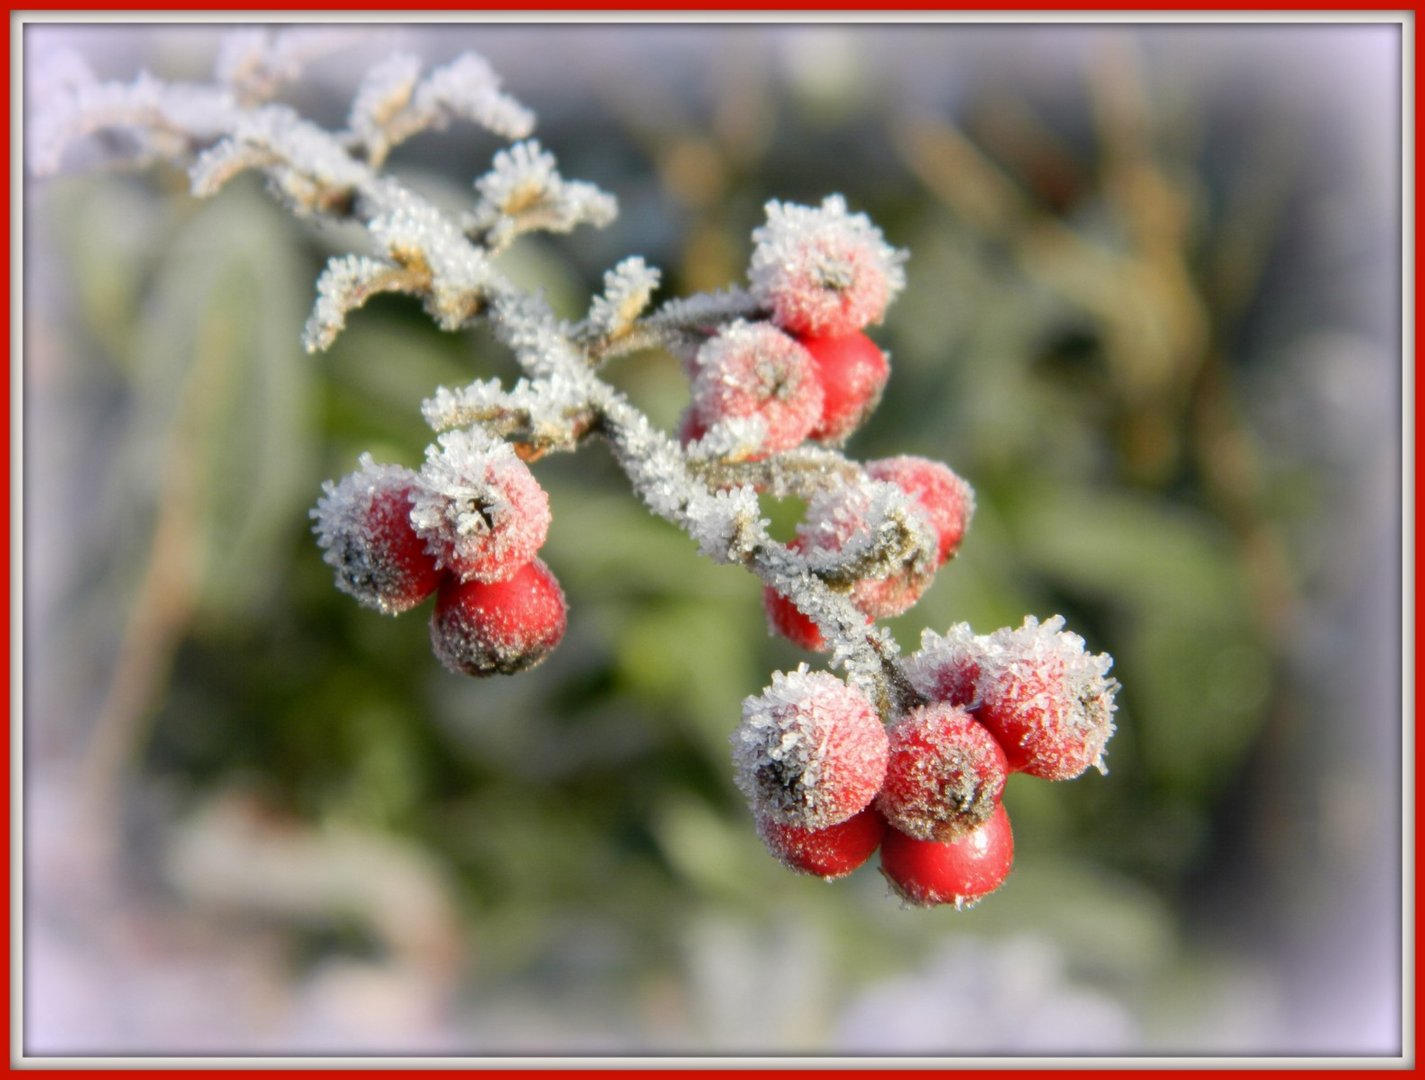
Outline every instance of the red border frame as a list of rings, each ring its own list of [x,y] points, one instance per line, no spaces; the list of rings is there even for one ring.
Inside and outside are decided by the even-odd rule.
[[[1248,17],[1255,13],[1341,13],[1343,15],[1399,15],[1406,20],[1412,58],[1416,64],[1420,55],[1420,5],[1379,9],[1353,9],[1321,1],[1288,4],[1277,0],[1252,4],[1144,8],[1121,0],[1105,0],[1089,10],[1068,4],[1064,0],[1043,0],[1040,4],[1004,3],[992,7],[951,7],[923,2],[924,0],[903,0],[892,9],[870,11],[864,5],[847,3],[810,3],[808,0],[784,0],[774,8],[747,4],[670,8],[651,0],[627,0],[616,8],[586,2],[556,3],[540,0],[519,7],[472,7],[449,0],[428,0],[419,10],[457,12],[462,14],[533,13],[648,12],[649,14],[666,13],[682,17],[699,14],[775,14],[784,12],[844,11],[886,15],[889,11],[988,15],[996,11],[1030,15],[1031,13],[1073,13],[1085,16],[1145,11],[1160,15],[1217,13]],[[1405,208],[1413,219],[1413,231],[1402,234],[1405,287],[1412,298],[1413,310],[1404,312],[1405,359],[1414,358],[1418,339],[1416,318],[1425,293],[1418,274],[1418,253],[1425,230],[1421,221],[1418,178],[1423,157],[1419,138],[1419,117],[1424,96],[1414,69],[1404,75],[1411,80],[1409,99],[1413,104],[1409,133],[1415,142],[1406,175]],[[359,1070],[330,1065],[315,1057],[310,1068],[261,1068],[211,1066],[207,1068],[153,1068],[145,1065],[88,1068],[52,1068],[36,1063],[23,1068],[14,1068],[13,1059],[18,1049],[12,1045],[6,1060],[0,1066],[5,1074],[33,1071],[51,1077],[91,1076],[101,1072],[148,1072],[175,1077],[219,1071],[231,1076],[274,1076],[320,1071],[369,1071],[410,1076],[433,1075],[447,1070],[375,1065]],[[666,1076],[693,1073],[711,1080],[737,1080],[774,1071],[833,1072],[839,1076],[881,1075],[887,1070],[877,1068],[789,1065],[785,1071],[764,1068],[649,1068],[649,1069],[610,1065],[608,1068],[593,1062],[576,1068],[521,1068],[470,1069],[490,1077],[533,1078],[571,1075],[585,1072]],[[10,527],[1,541],[7,566],[11,567],[1,587],[11,618],[1,632],[5,644],[4,679],[15,700],[11,629],[15,617],[12,583],[18,573],[13,548],[12,380],[19,358],[11,353],[11,377],[0,388],[0,404],[3,404],[7,436],[1,454],[6,466],[3,481]],[[1425,404],[1425,384],[1420,379],[1417,363],[1413,400],[1407,403],[1412,410],[1407,435],[1414,440],[1413,454],[1409,456],[1413,468],[1409,534],[1414,539],[1410,551],[1414,593],[1401,599],[1413,602],[1412,612],[1418,618],[1425,587],[1418,576],[1420,556],[1425,551],[1419,528],[1420,474],[1425,470],[1425,448],[1414,428]],[[12,54],[15,44],[16,18],[51,14],[93,12],[102,21],[105,8],[77,2],[47,2],[17,10],[10,8],[3,65],[6,108],[3,115],[7,144],[13,146]],[[300,16],[305,10],[341,10],[361,13],[391,10],[373,0],[359,0],[339,5],[329,0],[299,8],[262,2],[243,7],[203,12],[206,15],[269,13],[283,16]],[[1418,827],[1420,825],[1418,799],[1408,816],[1413,825],[1413,899],[1416,901],[1410,924],[1417,929],[1420,882]],[[1043,1072],[1042,1069],[916,1069],[916,1072],[929,1075],[953,1072],[956,1076],[1025,1076]],[[1417,978],[1425,952],[1417,933],[1414,956],[1417,984],[1415,986],[1414,1031],[1405,1033],[1412,1044],[1423,1014]],[[182,5],[167,0],[151,3],[141,10],[106,9],[122,12],[127,18],[149,11],[157,13],[195,10],[191,4]],[[9,976],[4,982],[3,994],[7,1017],[14,1018],[12,998],[13,958],[11,955],[11,936],[7,932],[4,949]],[[1421,658],[1425,651],[1417,635],[1412,656],[1415,663],[1413,703],[1416,707],[1422,696]],[[5,788],[12,797],[10,778],[14,769],[9,739],[0,742],[0,764],[4,766]],[[1310,1069],[1313,1074],[1368,1076],[1381,1074],[1383,1067],[1348,1069]],[[1114,1069],[1104,1065],[1089,1066],[1122,1077],[1148,1076],[1167,1069]],[[1228,1075],[1228,1071],[1208,1068],[1171,1068],[1176,1075]],[[6,893],[7,928],[13,924],[14,879]],[[8,213],[2,226],[6,247],[13,252],[12,218]],[[1419,776],[1425,750],[1417,738],[1413,763],[1415,777]],[[6,799],[3,811],[7,840],[12,836],[11,798]],[[5,326],[9,342],[13,340],[15,311],[7,304]],[[16,196],[13,157],[8,185],[12,207]],[[7,878],[17,855],[8,843]],[[1403,1071],[1417,1072],[1418,1064],[1408,1059]],[[8,284],[11,264],[7,261],[5,275]],[[1235,1072],[1258,1071],[1236,1068]],[[20,718],[12,715],[12,725]]]

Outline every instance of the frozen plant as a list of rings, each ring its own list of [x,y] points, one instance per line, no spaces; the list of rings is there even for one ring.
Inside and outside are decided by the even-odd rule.
[[[424,73],[418,57],[397,54],[373,68],[357,88],[343,130],[326,131],[272,98],[319,46],[310,35],[242,33],[222,48],[212,83],[176,86],[142,74],[131,82],[99,82],[75,56],[55,57],[37,77],[30,163],[37,173],[58,170],[70,145],[85,139],[130,162],[165,161],[187,168],[194,194],[212,196],[236,175],[255,169],[293,214],[363,225],[371,249],[333,258],[320,277],[304,340],[308,352],[326,349],[373,294],[409,294],[446,331],[486,322],[524,372],[511,386],[492,379],[438,389],[419,407],[436,437],[419,472],[361,457],[355,472],[325,486],[312,513],[317,541],[340,589],[382,614],[401,614],[437,594],[430,630],[434,654],[451,672],[479,677],[528,671],[555,649],[567,625],[566,599],[553,571],[537,555],[552,524],[547,497],[530,466],[546,455],[605,440],[636,494],[653,513],[685,531],[706,558],[742,567],[762,580],[770,629],[825,657],[826,670],[775,673],[764,692],[747,697],[733,740],[736,782],[749,799],[759,837],[789,867],[828,879],[850,873],[881,847],[883,873],[908,903],[969,905],[996,888],[1009,872],[1014,844],[1000,795],[1009,772],[1066,780],[1101,762],[1115,707],[1109,657],[1092,655],[1058,616],[981,636],[962,625],[926,635],[920,651],[905,659],[879,620],[908,610],[957,551],[975,510],[972,488],[944,464],[907,456],[860,463],[841,448],[878,402],[891,368],[866,328],[880,322],[903,285],[906,255],[838,194],[810,207],[772,201],[754,234],[747,285],[655,303],[661,273],[637,256],[610,267],[583,320],[568,323],[502,273],[499,257],[524,234],[608,225],[618,204],[595,185],[562,177],[555,156],[530,138],[535,118],[473,54]],[[475,182],[472,208],[458,221],[381,170],[391,153],[414,134],[463,121],[513,141]],[[599,373],[622,354],[661,347],[684,366],[692,402],[677,433],[660,431]],[[759,496],[806,499],[806,514],[790,544],[776,541],[761,514]]]

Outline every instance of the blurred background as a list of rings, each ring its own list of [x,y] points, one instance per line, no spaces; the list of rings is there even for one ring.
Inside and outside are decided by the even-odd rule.
[[[556,521],[544,552],[571,601],[569,636],[537,671],[481,683],[448,675],[429,654],[424,612],[382,619],[335,591],[306,517],[323,480],[350,472],[359,453],[416,466],[429,439],[418,405],[435,388],[516,370],[485,332],[444,336],[405,298],[377,297],[323,357],[304,356],[298,338],[326,257],[363,247],[359,232],[291,221],[249,176],[201,204],[172,169],[24,181],[24,1050],[30,1054],[1396,1055],[1402,1050],[1401,38],[1393,25],[441,26],[361,28],[282,97],[325,125],[340,125],[361,72],[394,48],[440,62],[475,48],[534,111],[563,172],[617,194],[622,216],[609,230],[521,241],[506,267],[576,317],[607,267],[635,252],[665,270],[665,297],[741,282],[764,201],[843,194],[910,254],[907,289],[875,333],[894,365],[884,404],[847,448],[858,459],[913,453],[944,460],[976,486],[979,509],[963,549],[918,606],[890,624],[904,647],[959,620],[982,631],[1060,612],[1123,682],[1109,774],[1063,784],[1011,778],[1018,865],[1002,890],[969,912],[901,908],[871,864],[835,886],[787,873],[763,851],[731,779],[728,742],[742,699],[809,656],[766,634],[757,581],[699,558],[690,540],[640,509],[601,446],[536,465]],[[24,60],[74,46],[102,77],[208,78],[218,27],[30,25]],[[471,127],[420,136],[395,153],[390,169],[443,205],[462,207],[499,142]],[[653,352],[617,361],[609,376],[670,429],[687,397],[676,361]],[[784,529],[798,508],[768,507]]]

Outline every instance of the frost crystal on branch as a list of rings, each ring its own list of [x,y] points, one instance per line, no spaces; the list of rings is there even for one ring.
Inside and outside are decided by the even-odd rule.
[[[378,167],[394,147],[424,130],[445,128],[453,119],[465,119],[506,138],[525,138],[534,128],[534,116],[524,106],[500,90],[500,81],[483,59],[467,52],[419,82],[420,59],[400,53],[370,69],[351,106],[348,124],[352,134],[365,149],[366,161]]]
[[[604,275],[604,293],[593,300],[588,319],[590,329],[595,335],[610,339],[626,334],[647,306],[662,277],[657,269],[649,267],[640,256],[624,260]]]
[[[611,223],[618,213],[616,200],[590,183],[566,180],[558,173],[554,156],[542,149],[536,140],[518,143],[496,155],[491,170],[475,182],[480,199],[469,220],[469,231],[481,236],[493,251],[500,251],[522,233],[534,230],[567,233],[583,223],[601,227]]]

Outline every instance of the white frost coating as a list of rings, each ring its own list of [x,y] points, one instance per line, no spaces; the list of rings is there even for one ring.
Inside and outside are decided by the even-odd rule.
[[[850,214],[843,196],[831,195],[817,208],[773,201],[766,204],[767,223],[753,232],[754,249],[748,274],[753,295],[763,305],[771,309],[778,324],[798,332],[844,334],[880,321],[887,305],[904,286],[905,252],[889,247],[880,231],[864,214]]]
[[[477,429],[444,433],[427,451],[427,459],[420,472],[422,487],[415,498],[410,520],[439,565],[456,573],[462,580],[495,581],[507,579],[530,561],[544,542],[550,522],[549,499],[533,475],[508,444]]]
[[[345,326],[347,314],[360,307],[376,292],[401,291],[399,281],[392,272],[397,269],[387,263],[367,257],[348,255],[331,258],[318,280],[316,301],[303,333],[303,343],[307,352],[314,353],[326,350]]]
[[[1020,628],[1001,628],[981,640],[979,687],[988,694],[998,685],[1034,686],[1040,693],[1018,703],[1020,713],[1044,718],[1035,727],[1045,728],[1050,736],[1058,735],[1049,728],[1058,728],[1085,740],[1094,756],[1088,762],[1104,774],[1108,772],[1101,753],[1115,729],[1112,719],[1118,682],[1108,676],[1114,660],[1109,654],[1089,654],[1083,637],[1065,629],[1064,617],[1056,614],[1041,624],[1035,616],[1026,616]],[[1041,672],[1062,673],[1059,680],[1039,677]]]
[[[830,827],[855,815],[873,799],[885,776],[888,751],[887,735],[871,702],[861,693],[827,672],[810,672],[804,663],[790,674],[774,673],[771,687],[743,701],[742,722],[731,736],[735,781],[756,816],[781,824],[816,830]]]
[[[421,68],[420,58],[411,54],[397,53],[376,64],[364,76],[350,107],[347,124],[350,131],[368,149],[368,160],[382,160],[393,143],[387,131],[397,116],[410,102]]]
[[[451,118],[461,118],[477,124],[505,138],[524,138],[534,129],[535,115],[513,98],[501,91],[501,81],[484,59],[476,54],[466,52],[448,64],[434,70],[416,89],[413,103],[416,112],[432,116],[431,126],[441,127]]]
[[[362,164],[353,160],[330,134],[308,122],[286,106],[272,105],[236,111],[229,126],[230,136],[198,156],[189,170],[193,193],[201,198],[211,195],[229,179],[245,168],[262,167],[268,172],[273,188],[296,214],[306,214],[322,209],[322,200],[340,192],[351,192],[370,183],[373,173]]]
[[[239,95],[250,102],[269,98],[282,83],[297,80],[306,61],[335,50],[356,39],[355,32],[329,28],[317,30],[289,29],[274,33],[260,29],[246,29],[225,34],[219,44],[214,67],[214,81],[231,86]]]
[[[738,288],[729,288],[709,293],[700,293],[668,301],[658,308],[647,320],[651,323],[673,329],[700,329],[710,330],[732,319],[753,316],[758,310],[758,301],[748,292]]]
[[[572,326],[555,316],[543,296],[520,293],[510,290],[499,294],[492,303],[491,324],[497,338],[512,350],[521,366],[533,375],[544,376],[559,372],[578,381],[587,393],[593,381],[586,375],[587,365],[584,354],[571,343]]]
[[[369,452],[360,456],[357,470],[337,482],[325,481],[322,496],[310,514],[324,561],[334,569],[337,587],[364,605],[391,616],[406,610],[423,597],[413,590],[418,571],[401,558],[409,542],[409,521],[403,521],[399,512],[390,512],[390,499],[400,493],[417,489],[420,481],[414,472],[401,466],[375,463]]]
[[[53,84],[54,91],[38,102],[32,125],[32,170],[41,175],[57,170],[68,144],[101,130],[122,130],[136,145],[135,159],[181,157],[194,142],[208,142],[231,129],[239,113],[233,96],[227,89],[191,84],[166,83],[141,72],[131,83],[97,82],[85,79],[72,64],[63,78]]]
[[[744,486],[714,493],[711,499],[696,499],[687,508],[688,529],[703,555],[718,562],[726,563],[743,561],[750,555],[758,534],[766,523],[761,516],[759,503],[754,489]]]
[[[797,534],[806,541],[805,556],[809,567],[822,574],[840,572],[875,580],[909,572],[920,575],[934,573],[938,538],[932,523],[910,496],[892,484],[868,480],[858,485],[841,487],[818,493],[809,501],[804,520],[797,527]]]
[[[475,186],[481,198],[470,218],[471,228],[483,234],[492,249],[500,250],[521,233],[533,230],[567,233],[583,223],[601,227],[612,222],[617,214],[617,200],[590,183],[566,180],[558,173],[554,156],[542,149],[537,141],[529,140],[514,145],[496,154],[490,170],[476,181]]]
[[[590,328],[598,335],[610,338],[626,333],[646,308],[661,279],[660,270],[647,265],[642,257],[632,257],[622,261],[603,275],[604,293],[593,300],[588,317]]]
[[[751,459],[764,449],[767,439],[767,420],[762,414],[722,419],[710,426],[701,438],[689,444],[685,449],[690,459],[716,461],[737,461]]]
[[[371,186],[369,198],[381,207],[367,225],[374,239],[383,247],[394,262],[413,267],[424,267],[432,276],[425,309],[444,330],[457,330],[478,313],[479,304],[492,289],[499,287],[501,280],[493,269],[486,253],[471,243],[448,218],[428,202],[387,180]]]
[[[978,686],[981,660],[989,645],[988,637],[976,635],[967,623],[958,623],[949,627],[944,636],[927,628],[922,631],[920,649],[905,660],[903,669],[907,679],[918,693],[932,701],[951,701],[970,709],[978,708],[980,696]]]
[[[579,436],[573,421],[587,416],[585,387],[578,381],[556,372],[549,376],[532,381],[522,378],[506,392],[498,380],[478,381],[458,390],[442,387],[421,405],[423,416],[432,429],[438,431],[474,425],[511,432],[523,429],[532,441],[543,448],[573,449]]]

